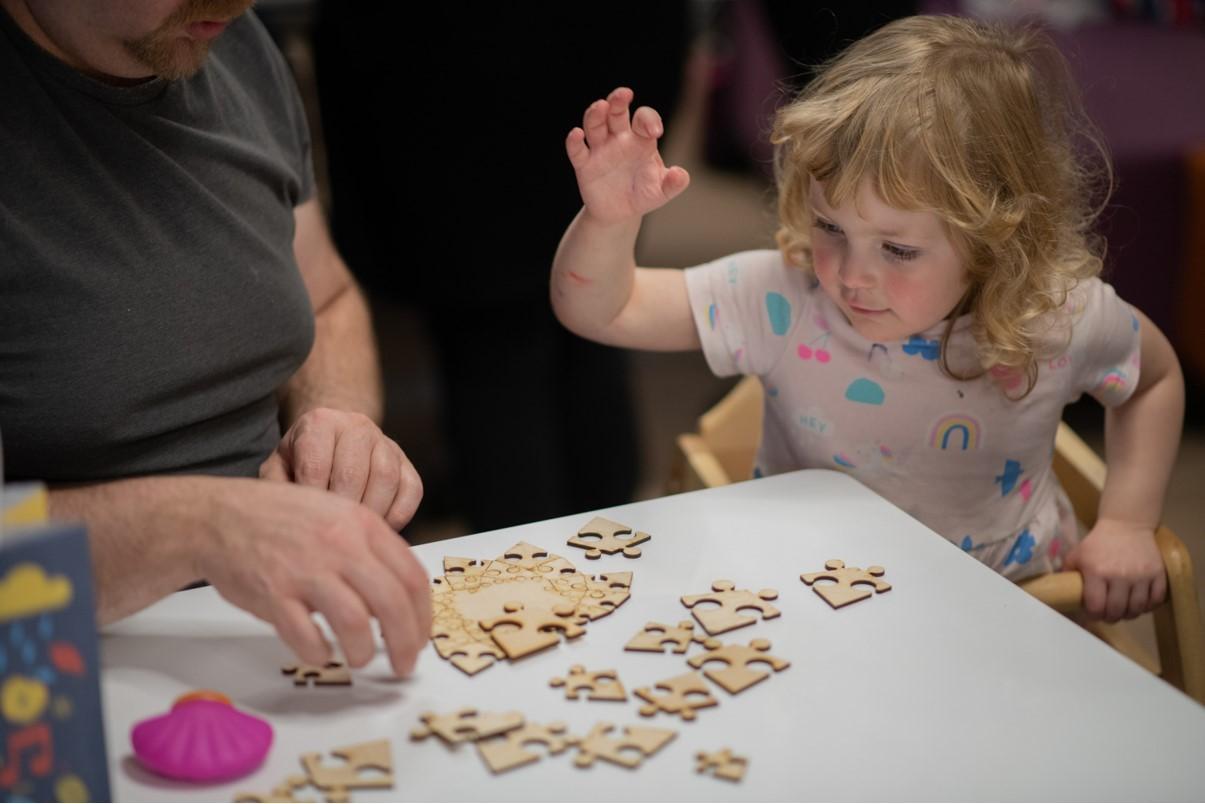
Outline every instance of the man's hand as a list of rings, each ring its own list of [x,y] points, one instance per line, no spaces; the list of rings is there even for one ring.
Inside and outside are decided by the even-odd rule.
[[[416,470],[397,443],[383,434],[379,427],[365,415],[318,407],[301,415],[286,432],[277,448],[259,468],[261,478],[329,490],[340,496],[359,503],[378,514],[395,530],[399,530],[411,519],[422,497],[422,482]]]
[[[617,88],[606,99],[595,101],[585,112],[582,127],[571,130],[566,141],[567,154],[574,168],[586,213],[599,223],[610,224],[634,220],[663,205],[683,191],[689,183],[689,175],[682,167],[665,167],[658,150],[656,141],[663,135],[663,126],[659,115],[652,108],[642,107],[629,117],[633,92],[626,88]]]
[[[1164,601],[1167,589],[1166,572],[1161,555],[1155,542],[1153,529],[1148,526],[1111,519],[1100,519],[1081,543],[1066,558],[1063,569],[1081,571],[1084,583],[1083,608],[1089,617],[1110,622],[1136,617],[1156,607]]]
[[[285,484],[239,481],[239,485],[214,499],[211,535],[196,558],[195,577],[205,578],[229,601],[273,625],[284,642],[306,663],[323,664],[331,658],[331,648],[310,614],[320,612],[332,629],[350,666],[364,667],[376,653],[372,619],[378,620],[394,672],[401,677],[412,672],[418,653],[431,634],[431,603],[428,577],[404,541],[379,515],[359,504],[327,492]]]

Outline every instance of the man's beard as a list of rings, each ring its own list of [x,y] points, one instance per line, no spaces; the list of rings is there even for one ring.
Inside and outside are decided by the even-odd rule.
[[[252,4],[252,0],[187,0],[152,32],[136,39],[123,41],[128,53],[151,70],[155,75],[171,80],[187,78],[195,74],[203,65],[213,40],[196,40],[183,34],[186,25],[199,21],[232,19],[244,13]]]

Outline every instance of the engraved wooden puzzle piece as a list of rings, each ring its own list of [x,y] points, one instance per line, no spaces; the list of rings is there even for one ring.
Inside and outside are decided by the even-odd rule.
[[[569,619],[575,612],[576,606],[569,604],[555,608],[551,611],[543,610],[526,611],[522,603],[513,601],[505,604],[506,615],[479,623],[488,632],[510,659],[517,659],[559,643],[557,631],[563,632],[566,638],[575,638],[584,633],[584,629]],[[510,625],[516,628],[498,628],[505,625]]]
[[[588,671],[581,665],[575,665],[570,668],[568,677],[555,677],[548,682],[554,687],[565,687],[566,698],[576,700],[581,689],[588,691],[588,699],[602,701],[627,701],[627,695],[618,677],[616,670]]]
[[[481,757],[493,773],[500,773],[540,760],[541,754],[527,750],[525,746],[530,743],[540,743],[546,746],[550,754],[559,754],[575,742],[575,738],[565,734],[567,727],[564,723],[557,722],[547,725],[529,724],[500,736],[476,742]]]
[[[692,614],[709,635],[714,635],[755,623],[758,618],[740,614],[740,610],[752,608],[758,610],[764,620],[779,617],[781,612],[767,602],[777,598],[777,590],[764,588],[755,594],[748,590],[735,590],[732,581],[718,580],[712,584],[711,594],[683,596],[680,601],[687,607],[692,609]],[[718,604],[719,608],[701,607],[697,605],[709,602]]]
[[[764,663],[770,665],[776,673],[790,666],[789,662],[766,653],[771,647],[770,641],[765,639],[754,639],[746,646],[730,644],[689,659],[687,663],[696,669],[711,661],[723,661],[729,665],[722,669],[709,669],[703,672],[707,678],[718,684],[731,694],[736,694],[770,676],[769,672],[751,669],[748,665],[752,663]]]
[[[807,574],[801,574],[800,578],[835,609],[871,597],[873,593],[882,593],[891,590],[891,584],[879,579],[886,572],[881,566],[871,566],[864,570],[856,567],[846,567],[843,561],[838,558],[825,562],[826,571]],[[822,580],[832,580],[835,584],[816,584]],[[873,592],[866,587],[873,586]]]
[[[523,726],[525,722],[524,716],[516,711],[501,713],[482,712],[472,707],[465,707],[453,713],[444,715],[428,712],[420,715],[424,725],[411,731],[411,739],[421,740],[433,734],[437,735],[448,744],[479,740],[505,733]]]
[[[642,551],[635,546],[651,539],[651,534],[635,531],[629,526],[601,517],[595,517],[578,531],[577,535],[568,540],[569,545],[585,549],[587,559],[597,559],[604,553],[609,555],[622,552],[625,557],[638,558]]]
[[[696,755],[697,764],[696,773],[704,773],[709,769],[713,769],[713,776],[732,781],[741,781],[747,769],[748,762],[747,758],[736,756],[727,747],[718,752],[710,753],[700,751]]]
[[[653,755],[676,736],[676,731],[638,726],[626,726],[621,736],[608,736],[615,728],[613,724],[602,722],[595,725],[587,736],[577,742],[578,753],[574,761],[578,767],[590,767],[598,758],[628,768],[638,767],[648,757]]]
[[[283,675],[292,676],[294,686],[308,686],[312,681],[312,686],[347,686],[352,684],[352,678],[346,665],[338,661],[331,661],[322,666],[299,664],[293,664],[282,666],[281,671]]]
[[[654,688],[666,690],[665,694],[657,694],[650,688],[646,687],[635,689],[634,694],[648,702],[639,711],[642,716],[651,717],[659,711],[678,715],[687,721],[694,720],[696,716],[696,710],[718,705],[718,701],[710,694],[710,689],[702,675],[696,672],[691,672],[655,683]]]
[[[322,764],[322,754],[313,753],[302,755],[301,761],[311,782],[317,787],[325,790],[330,789],[388,788],[393,786],[391,749],[389,740],[379,740],[330,750],[330,754],[345,761],[341,765],[329,766]]]
[[[490,666],[497,660],[507,658],[504,650],[492,641],[484,642],[471,639],[468,635],[461,631],[453,632],[438,627],[433,630],[432,640],[437,651],[441,657],[450,660],[454,666],[469,675],[473,675]]]
[[[673,653],[684,654],[692,643],[699,643],[712,650],[720,646],[719,640],[696,634],[693,621],[683,620],[675,627],[656,622],[650,622],[625,645],[625,650],[664,653],[666,644],[673,646]]]

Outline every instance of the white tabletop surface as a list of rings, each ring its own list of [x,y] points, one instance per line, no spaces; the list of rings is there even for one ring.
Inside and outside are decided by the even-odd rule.
[[[279,671],[292,657],[265,624],[223,602],[211,588],[180,593],[111,628],[102,636],[103,696],[113,794],[117,800],[231,801],[237,791],[265,792],[301,770],[298,755],[383,738],[392,740],[395,789],[352,791],[352,800],[1200,800],[1205,798],[1205,710],[1015,587],[845,475],[824,471],[802,471],[711,490],[647,501],[421,546],[417,552],[431,575],[441,575],[444,555],[491,559],[524,540],[570,559],[582,572],[633,571],[632,597],[611,615],[588,624],[584,637],[468,677],[427,647],[411,680],[392,682],[383,653],[356,675],[351,688],[296,689]],[[741,589],[777,588],[782,616],[721,635],[724,642],[770,639],[773,653],[792,666],[734,697],[712,685],[719,706],[702,710],[691,724],[664,713],[644,719],[634,696],[626,703],[571,701],[547,682],[579,663],[590,669],[616,668],[628,691],[690,670],[682,655],[625,652],[622,646],[648,622],[689,619],[679,596],[705,593],[716,579],[731,579]],[[418,743],[407,738],[424,711],[450,712],[466,705],[489,711],[520,710],[530,722],[564,721],[578,735],[599,721],[676,729],[679,736],[634,771],[600,761],[587,770],[574,767],[572,750],[495,777],[467,743],[452,750],[433,737]],[[132,757],[129,733],[133,723],[166,711],[177,696],[195,688],[221,689],[240,708],[271,721],[277,737],[263,767],[233,784],[194,786],[162,780],[143,771]],[[882,565],[893,590],[835,611],[798,579],[834,557],[852,566]],[[565,541],[596,513],[653,534],[638,560],[615,555],[591,561]],[[745,779],[736,784],[695,773],[693,754],[726,747],[750,759]]]

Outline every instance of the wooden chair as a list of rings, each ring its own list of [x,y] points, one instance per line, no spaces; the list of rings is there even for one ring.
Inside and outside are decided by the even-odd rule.
[[[1159,656],[1157,663],[1124,628],[1104,623],[1087,624],[1098,636],[1205,705],[1205,647],[1191,558],[1184,544],[1168,527],[1160,526],[1155,536],[1168,572],[1168,600],[1153,612]],[[671,480],[671,491],[685,491],[720,486],[750,478],[762,420],[762,388],[757,378],[745,377],[723,399],[700,417],[697,432],[677,436],[679,453]],[[1060,423],[1055,446],[1054,469],[1079,518],[1088,528],[1094,523],[1106,471],[1105,463],[1064,423]],[[1077,572],[1050,573],[1021,583],[1022,588],[1066,615],[1080,610],[1083,588],[1082,576]]]

